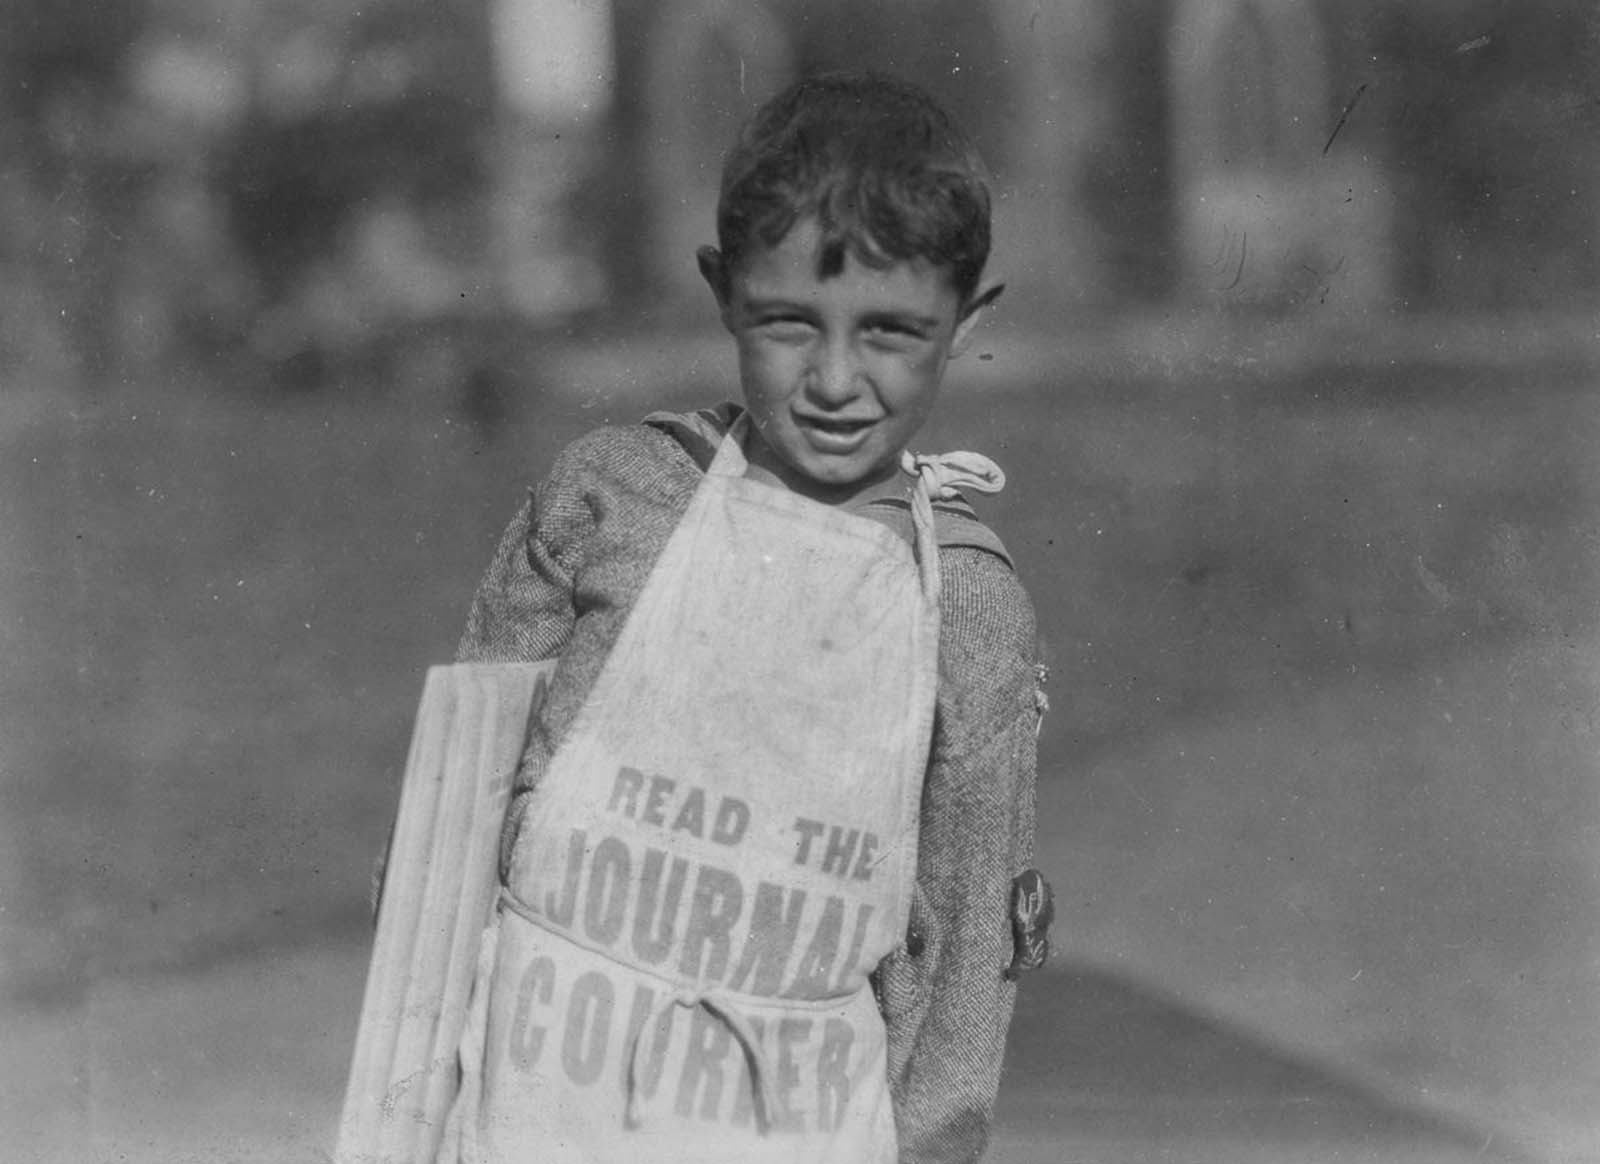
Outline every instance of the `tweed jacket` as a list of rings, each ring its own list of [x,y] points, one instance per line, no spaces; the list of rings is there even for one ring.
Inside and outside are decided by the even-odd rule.
[[[934,734],[923,791],[916,888],[906,942],[879,966],[872,980],[888,1032],[888,1066],[902,1161],[908,1164],[976,1161],[987,1143],[1015,989],[1002,973],[1012,959],[1011,881],[1031,861],[1034,826],[1038,700],[1034,611],[998,539],[959,501],[935,506],[942,581],[939,677]],[[700,413],[649,418],[645,424],[601,428],[569,445],[508,526],[472,604],[458,656],[462,662],[526,661],[559,656],[557,671],[516,782],[501,851],[508,858],[530,794],[596,679],[639,591],[697,487],[719,437],[739,414],[733,404]],[[910,537],[909,507],[881,501],[860,510]]]

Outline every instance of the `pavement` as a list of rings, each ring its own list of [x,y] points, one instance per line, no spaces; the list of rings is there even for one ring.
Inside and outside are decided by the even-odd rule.
[[[5,1131],[5,1159],[23,1164],[312,1164],[329,1161],[366,968],[367,935],[348,926],[307,943],[234,950],[206,963],[102,978],[57,998],[11,998],[2,1010],[7,1052],[0,1067],[0,1127]],[[1024,980],[988,1164],[1520,1164],[1531,1159],[1482,1129],[1399,1103],[1105,970],[1068,965]]]

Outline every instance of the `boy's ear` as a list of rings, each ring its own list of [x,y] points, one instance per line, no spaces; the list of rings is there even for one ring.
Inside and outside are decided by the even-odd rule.
[[[1005,290],[1004,284],[997,283],[980,290],[967,304],[952,337],[950,352],[952,358],[963,353],[973,338],[980,320],[997,301]]]
[[[728,265],[723,255],[714,246],[706,245],[699,248],[696,253],[697,264],[700,272],[715,297],[719,311],[726,319],[729,303],[729,294],[730,286]]]

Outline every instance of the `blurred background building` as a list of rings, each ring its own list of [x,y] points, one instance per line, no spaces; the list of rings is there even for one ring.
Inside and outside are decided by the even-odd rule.
[[[755,103],[798,73],[828,67],[884,67],[921,81],[952,107],[984,146],[1000,192],[999,269],[1014,285],[1017,308],[1047,327],[1186,302],[1317,319],[1376,312],[1550,307],[1593,295],[1597,285],[1595,16],[1569,0],[1376,3],[1368,0],[1077,0],[1073,3],[797,0],[389,0],[333,3],[148,0],[119,4],[17,0],[0,13],[5,91],[5,350],[12,359],[78,360],[95,376],[170,352],[247,352],[278,363],[348,357],[410,327],[596,321],[648,327],[707,319],[690,255],[711,233],[719,160],[733,130]]]

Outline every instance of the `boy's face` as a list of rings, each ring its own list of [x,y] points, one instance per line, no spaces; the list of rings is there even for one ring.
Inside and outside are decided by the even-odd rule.
[[[737,342],[743,391],[754,429],[749,456],[752,466],[770,473],[791,489],[824,503],[841,504],[898,472],[900,455],[926,420],[936,400],[947,362],[965,346],[979,309],[996,295],[995,290],[963,305],[945,269],[922,260],[904,261],[882,270],[863,265],[849,254],[838,275],[818,277],[819,230],[813,220],[804,220],[776,248],[753,248],[732,268],[710,247],[700,253],[701,270],[718,298],[724,323]]]

